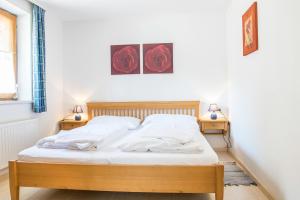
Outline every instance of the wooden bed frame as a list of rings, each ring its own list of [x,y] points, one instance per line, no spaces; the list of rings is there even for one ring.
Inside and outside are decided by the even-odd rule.
[[[99,191],[141,192],[174,193],[215,193],[215,200],[223,200],[224,180],[224,166],[220,164],[195,166],[181,165],[168,166],[164,165],[127,165],[105,164],[78,164],[38,163],[24,162],[16,160],[9,162],[9,172],[10,182],[11,200],[19,200],[19,187],[37,187],[59,189],[88,190]],[[196,101],[185,101],[181,102],[126,102],[122,103],[100,102],[87,103],[89,120],[95,116],[104,115],[129,116],[134,116],[142,119],[146,116],[154,113],[187,114],[199,117],[200,102]]]

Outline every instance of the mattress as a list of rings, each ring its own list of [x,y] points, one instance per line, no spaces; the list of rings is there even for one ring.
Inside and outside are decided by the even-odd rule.
[[[24,150],[18,154],[18,160],[28,162],[56,163],[88,164],[120,164],[143,165],[207,165],[214,164],[218,163],[218,157],[217,155],[208,143],[202,134],[199,131],[199,136],[198,141],[200,142],[204,150],[199,153],[195,154],[173,153],[134,152],[123,152],[119,149],[115,147],[111,147],[104,149],[100,151],[79,151],[63,149],[53,149],[39,148],[35,146],[29,148]]]

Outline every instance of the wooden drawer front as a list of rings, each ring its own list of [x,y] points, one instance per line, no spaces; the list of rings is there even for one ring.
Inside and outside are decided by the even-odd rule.
[[[219,130],[219,129],[221,130],[225,129],[225,123],[223,122],[212,122],[208,123],[204,123],[204,129],[209,130]]]
[[[63,124],[65,123],[61,124],[61,129],[64,130],[70,130],[81,126],[84,124],[74,124],[70,123],[66,124],[68,123]]]

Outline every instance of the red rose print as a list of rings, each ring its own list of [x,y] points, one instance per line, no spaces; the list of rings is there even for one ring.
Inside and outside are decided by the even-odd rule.
[[[134,73],[138,70],[139,73],[139,46],[137,47],[132,45],[121,46],[115,45],[117,46],[112,46],[112,74],[129,74]]]
[[[144,45],[144,73],[168,73],[172,72],[173,65],[172,56],[172,44],[161,44],[153,45],[149,44],[151,45]]]

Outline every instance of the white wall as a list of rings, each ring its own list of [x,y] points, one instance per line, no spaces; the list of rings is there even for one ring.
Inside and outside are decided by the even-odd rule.
[[[206,103],[217,102],[226,108],[227,102],[227,76],[225,46],[225,7],[224,10],[206,11],[199,13],[170,14],[164,15],[130,17],[92,21],[76,21],[64,23],[64,104],[65,112],[69,113],[74,104],[83,104],[88,101],[123,101],[164,100],[200,100]],[[129,44],[158,43],[161,42],[174,42],[174,74],[130,75],[111,75],[110,62],[110,44]],[[215,147],[224,147],[224,141],[220,138],[214,140]],[[204,106],[203,111],[208,110]]]
[[[48,111],[47,113],[39,114],[33,113],[31,109],[31,102],[29,101],[18,103],[10,103],[0,102],[0,123],[4,123],[8,122],[28,119],[37,117],[40,118],[40,125],[41,137],[55,132],[57,128],[57,122],[63,117],[62,110],[62,23],[56,16],[56,14],[52,8],[44,7],[47,10],[45,18],[46,38],[46,52],[47,56],[46,61],[47,97]],[[31,16],[31,4],[24,0],[6,0],[0,3],[2,7],[6,4],[5,8],[14,7],[12,8],[18,12],[16,14],[24,16],[27,15]],[[19,76],[23,76],[19,82],[23,94],[31,90],[31,66],[27,64],[25,66],[21,61],[20,63]],[[31,41],[27,42],[25,37],[21,37],[23,42],[21,47],[31,49],[31,47],[26,46],[26,43],[30,45]],[[18,57],[22,57],[23,61],[31,55],[29,54],[24,55],[24,52],[20,52],[23,54]],[[18,27],[18,31],[24,31],[23,27]],[[28,94],[26,97],[21,100],[28,100]],[[25,26],[25,22],[20,25]]]
[[[299,36],[300,2],[291,0],[282,1],[278,0],[267,1],[263,0],[258,0],[259,44],[259,50],[245,57],[242,56],[242,37],[241,16],[254,1],[248,0],[243,1],[233,0],[228,13],[227,29],[229,80],[229,104],[230,116],[232,124],[233,152],[249,169],[274,197],[279,200],[294,200],[299,198],[300,173],[299,146],[300,137],[298,125],[299,114],[300,83],[299,79],[300,69],[299,51],[300,41]]]

